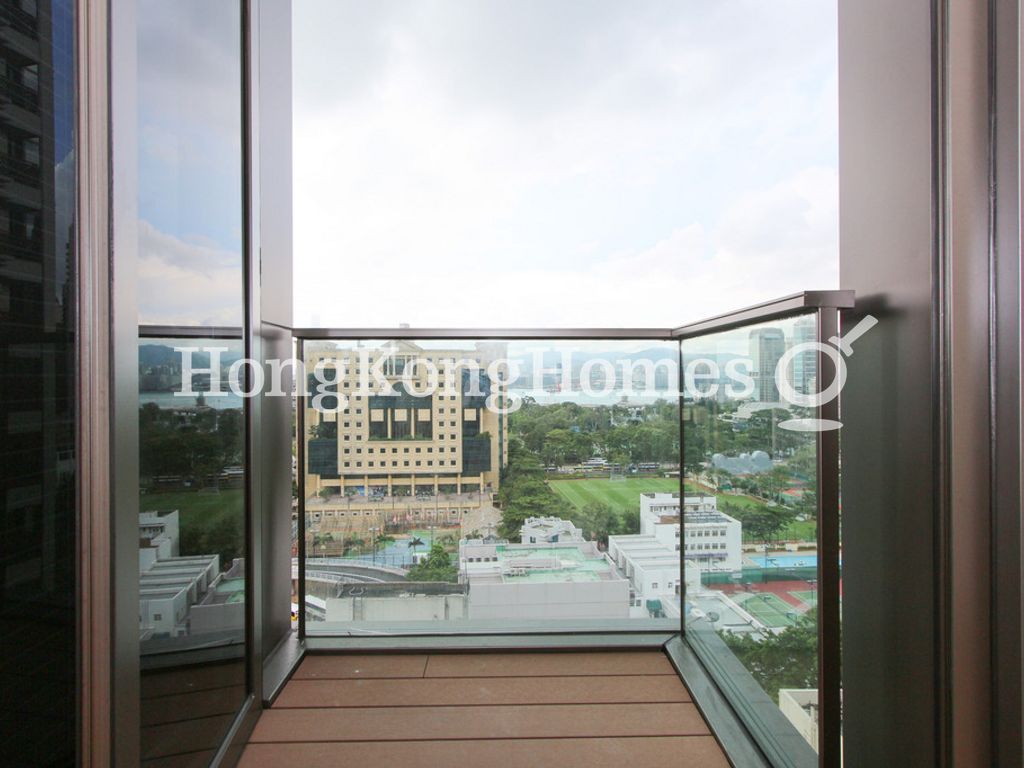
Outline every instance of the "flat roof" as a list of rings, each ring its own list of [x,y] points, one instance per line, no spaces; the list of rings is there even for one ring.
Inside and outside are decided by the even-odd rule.
[[[603,554],[592,555],[582,551],[579,545],[544,547],[499,544],[494,547],[498,562],[468,564],[466,571],[471,583],[545,583],[594,582],[618,579],[610,564]],[[518,571],[520,575],[512,575],[513,568]]]

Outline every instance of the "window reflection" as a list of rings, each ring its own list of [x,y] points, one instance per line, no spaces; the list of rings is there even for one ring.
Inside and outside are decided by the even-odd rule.
[[[193,367],[209,367],[209,356],[202,347],[222,347],[221,369],[244,355],[240,329],[244,315],[242,227],[241,16],[238,2],[140,0],[138,7],[138,208],[139,404],[140,494],[138,536],[143,761],[199,766],[210,760],[245,696],[246,583],[245,408],[240,397],[213,395],[209,373],[183,380],[183,359],[174,347],[194,346]],[[148,325],[179,327],[210,326],[239,329],[231,338],[174,336],[153,338]],[[192,397],[175,396],[183,387],[198,392]]]
[[[3,587],[0,602],[0,714],[3,763],[13,765],[65,765],[74,761],[76,729],[75,595],[76,591],[76,298],[77,289],[75,227],[75,4],[66,0],[5,0],[0,7],[0,578]]]
[[[685,401],[683,410],[687,507],[684,517],[683,548],[686,561],[686,619],[688,636],[699,651],[716,660],[715,669],[733,662],[729,680],[741,707],[764,704],[777,706],[776,732],[795,730],[814,751],[818,748],[817,495],[817,434],[789,429],[793,419],[814,417],[813,410],[788,403],[779,391],[814,394],[818,388],[815,352],[785,353],[795,346],[816,340],[816,316],[809,315],[758,324],[682,342],[683,369],[695,380],[695,391]],[[747,378],[738,385],[708,371],[727,371],[736,360],[744,360]],[[762,705],[760,718],[770,710]]]

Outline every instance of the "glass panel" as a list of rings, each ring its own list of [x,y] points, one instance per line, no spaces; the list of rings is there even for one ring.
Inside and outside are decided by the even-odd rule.
[[[64,0],[5,0],[0,8],[0,583],[3,587],[0,608],[0,752],[6,765],[73,765],[76,740],[76,478],[75,425],[76,353],[75,136],[75,3]]]
[[[752,731],[773,743],[788,764],[817,764],[810,749],[817,750],[818,674],[816,588],[818,579],[816,473],[816,434],[804,420],[816,417],[815,410],[801,405],[801,395],[817,393],[816,352],[796,347],[816,340],[816,315],[808,315],[763,323],[683,341],[682,350],[686,392],[683,413],[687,499],[684,520],[687,637],[713,670],[721,672],[719,682],[739,710],[758,724]]]
[[[201,765],[210,759],[245,697],[246,582],[245,425],[243,399],[227,391],[237,374],[230,366],[244,354],[240,328],[244,314],[242,229],[241,18],[239,3],[196,0],[170,3],[142,0],[138,3],[139,255],[139,325],[234,327],[227,339],[223,331],[200,337],[151,338],[144,329],[139,344],[139,443],[140,453],[139,560],[142,758],[162,764]],[[183,741],[167,738],[168,722],[185,720],[177,726],[194,735]]]
[[[485,631],[678,627],[680,613],[678,532],[679,478],[678,344],[658,341],[473,342],[451,341],[345,342],[305,341],[305,362],[309,395],[303,408],[305,464],[301,469],[306,512],[306,628],[309,633]],[[663,509],[649,521],[652,507],[675,504],[676,516]]]
[[[727,3],[594,0],[499,0],[407,2],[400,0],[305,0],[294,3],[294,73],[295,308],[298,327],[344,327],[506,328],[672,327],[802,290],[838,286],[837,3],[814,0]],[[481,312],[482,324],[466,317],[475,299]]]

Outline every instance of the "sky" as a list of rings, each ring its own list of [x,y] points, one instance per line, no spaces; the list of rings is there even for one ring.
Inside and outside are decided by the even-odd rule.
[[[696,2],[689,0],[618,2],[599,0],[522,1],[299,0],[293,5],[295,325],[335,327],[670,327],[804,289],[826,289],[838,286],[836,28],[835,3],[805,0]]]
[[[140,0],[138,11],[138,197],[139,224],[138,299],[140,324],[241,326],[243,297],[242,248],[241,110],[240,17],[238,3],[203,0]]]
[[[293,7],[294,326],[500,328],[671,327],[794,292],[838,286],[836,4],[819,0],[633,0],[474,0],[295,0]],[[237,2],[139,0],[139,315],[143,324],[236,325],[241,322],[241,227],[240,32]]]

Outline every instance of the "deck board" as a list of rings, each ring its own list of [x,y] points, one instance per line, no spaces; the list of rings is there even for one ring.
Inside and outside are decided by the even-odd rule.
[[[394,707],[467,705],[482,706],[517,704],[522,705],[544,704],[689,702],[692,698],[677,676],[658,675],[654,676],[497,678],[493,677],[455,678],[321,680],[292,680],[278,697],[274,708],[357,707]]]
[[[596,768],[624,766],[725,768],[729,763],[663,651],[601,652],[307,655],[270,710],[263,712],[240,761],[241,768],[287,765],[318,766],[401,765],[405,768],[431,767],[453,761],[517,768]]]
[[[607,676],[628,675],[675,675],[675,671],[665,655],[660,652],[636,652],[627,651],[596,653],[587,652],[555,653],[508,653],[431,655],[426,668],[425,677],[482,677],[486,676],[517,677],[583,675]]]
[[[474,739],[628,736],[702,735],[710,733],[696,708],[690,703],[623,704],[596,704],[470,707],[356,708],[274,709],[262,714],[249,742]]]
[[[647,768],[728,768],[729,764],[714,738],[709,736],[680,737],[464,741],[362,742],[340,745],[336,743],[250,744],[243,755],[239,768],[278,768],[291,765],[306,768],[364,768],[370,766],[400,766],[404,768],[435,768],[441,765],[482,765],[506,768],[622,768],[628,766]]]
[[[305,657],[292,679],[339,679],[362,678],[423,678],[428,656],[424,655],[398,655],[349,655],[313,655]]]

